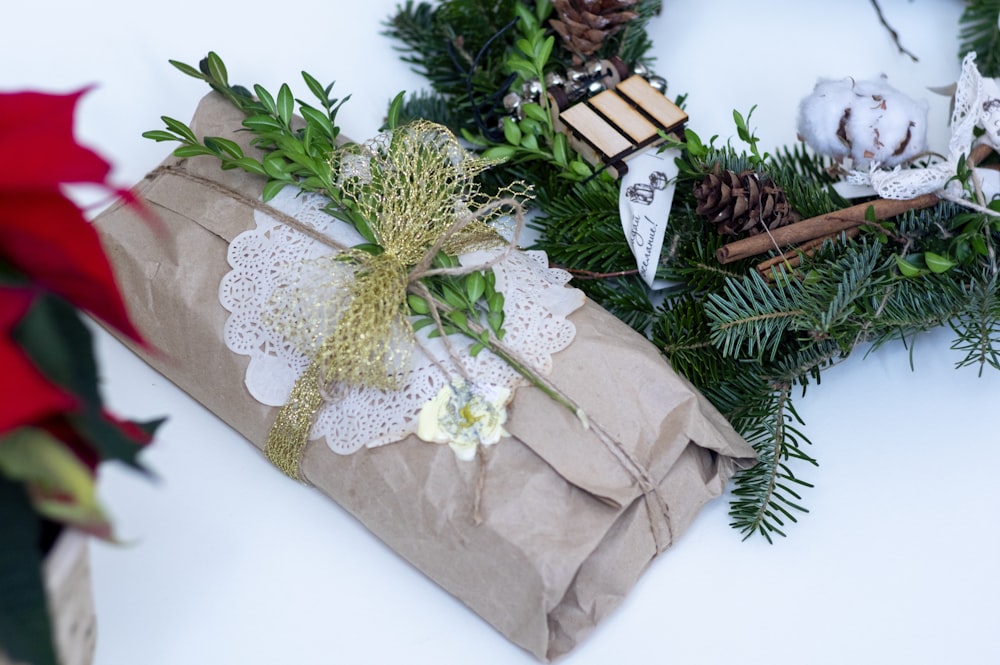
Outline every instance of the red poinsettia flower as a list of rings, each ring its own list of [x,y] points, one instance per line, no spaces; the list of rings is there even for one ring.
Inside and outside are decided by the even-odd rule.
[[[78,403],[75,398],[49,382],[35,367],[23,352],[7,334],[24,315],[31,304],[32,294],[24,289],[0,288],[0,367],[4,367],[4,375],[0,383],[0,403],[3,407],[0,411],[0,435],[23,424],[37,422],[58,413],[70,410]]]
[[[35,284],[57,294],[139,342],[142,338],[129,319],[109,264],[94,230],[74,203],[61,190],[63,183],[88,183],[105,185],[110,168],[108,163],[94,152],[77,144],[73,134],[73,117],[81,92],[64,95],[54,95],[32,92],[0,94],[0,258],[26,275]]]

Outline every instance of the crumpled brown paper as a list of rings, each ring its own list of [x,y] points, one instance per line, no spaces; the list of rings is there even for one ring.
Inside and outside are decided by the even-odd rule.
[[[520,388],[509,410],[508,437],[489,451],[480,498],[481,524],[473,518],[479,473],[477,463],[459,462],[448,446],[428,444],[412,436],[393,444],[340,457],[317,439],[307,446],[301,464],[302,476],[357,517],[382,540],[519,645],[546,661],[570,651],[622,599],[657,553],[657,531],[661,550],[685,530],[703,504],[721,493],[736,468],[752,463],[754,452],[691,384],[677,375],[648,341],[591,301],[569,317],[578,330],[572,346],[555,355],[551,379],[638,462],[659,491],[646,497],[617,454],[572,414],[535,388]],[[235,171],[223,172],[213,158],[168,159],[136,188],[164,223],[165,233],[156,233],[123,206],[112,207],[95,220],[134,319],[157,353],[141,353],[149,363],[261,448],[277,411],[253,400],[243,383],[248,358],[228,351],[221,337],[227,313],[218,302],[218,284],[229,268],[225,257],[229,241],[255,223],[248,203],[206,183],[171,171],[176,168],[258,199],[263,179]],[[224,136],[247,146],[247,132],[239,132],[240,114],[214,93],[202,101],[191,125],[199,135]]]

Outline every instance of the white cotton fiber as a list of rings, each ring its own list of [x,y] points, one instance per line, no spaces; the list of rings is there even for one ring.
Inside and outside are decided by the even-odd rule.
[[[907,162],[926,150],[927,114],[929,105],[924,101],[915,101],[889,85],[884,76],[873,80],[857,81],[853,79],[821,80],[817,83],[812,94],[800,103],[798,132],[809,146],[818,153],[840,160],[850,156],[854,169],[866,169],[872,163],[888,168]]]

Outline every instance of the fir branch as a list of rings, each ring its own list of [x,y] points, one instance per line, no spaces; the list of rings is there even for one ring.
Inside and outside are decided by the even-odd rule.
[[[632,10],[639,14],[637,18],[629,22],[622,31],[610,37],[606,42],[602,51],[603,58],[614,54],[630,65],[640,62],[648,66],[652,65],[653,59],[648,56],[648,52],[653,48],[653,43],[648,33],[647,28],[649,21],[660,14],[662,7],[662,0],[640,0]]]
[[[794,459],[816,466],[817,462],[803,451],[802,444],[809,442],[793,423],[803,424],[790,401],[791,384],[776,387],[769,400],[758,405],[754,411],[757,416],[752,427],[741,429],[743,436],[758,452],[758,464],[736,476],[730,513],[731,525],[742,533],[745,539],[756,533],[773,543],[773,534],[785,536],[786,521],[797,522],[796,513],[809,512],[802,504],[801,488],[813,485],[797,477],[788,463]]]
[[[771,288],[759,274],[752,272],[743,278],[727,280],[722,293],[710,293],[705,308],[711,329],[711,339],[721,350],[724,355],[732,357],[743,356],[760,360],[766,356],[773,360],[776,356],[784,336],[807,311],[803,306],[802,288],[799,282],[789,279],[787,288]]]
[[[968,52],[975,52],[977,56],[976,66],[983,77],[1000,77],[1000,31],[997,24],[997,18],[1000,13],[1000,0],[969,0],[959,21],[960,28],[959,37],[959,59],[963,58]]]
[[[998,292],[998,275],[996,271],[987,269],[974,277],[966,287],[965,292],[968,298],[967,308],[961,315],[951,322],[951,326],[957,336],[951,348],[966,353],[965,357],[956,363],[956,367],[978,366],[980,377],[986,364],[1000,371],[1000,296]]]

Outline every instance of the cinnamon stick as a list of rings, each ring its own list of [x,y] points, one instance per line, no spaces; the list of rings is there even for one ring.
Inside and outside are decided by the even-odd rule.
[[[770,271],[775,265],[784,264],[793,268],[799,266],[803,255],[810,256],[828,240],[836,241],[841,236],[840,232],[811,240],[800,245],[793,250],[787,251],[780,255],[771,258],[758,264],[755,268],[760,274],[768,279],[773,279]],[[849,239],[857,237],[860,233],[860,227],[854,227],[842,232]]]
[[[801,243],[838,233],[845,230],[862,225],[866,222],[866,212],[871,206],[876,220],[884,220],[911,210],[917,210],[933,206],[940,201],[936,194],[931,193],[907,200],[880,199],[855,205],[844,209],[804,220],[772,230],[769,234],[763,233],[726,244],[717,250],[716,258],[722,265],[763,253],[773,248]]]

